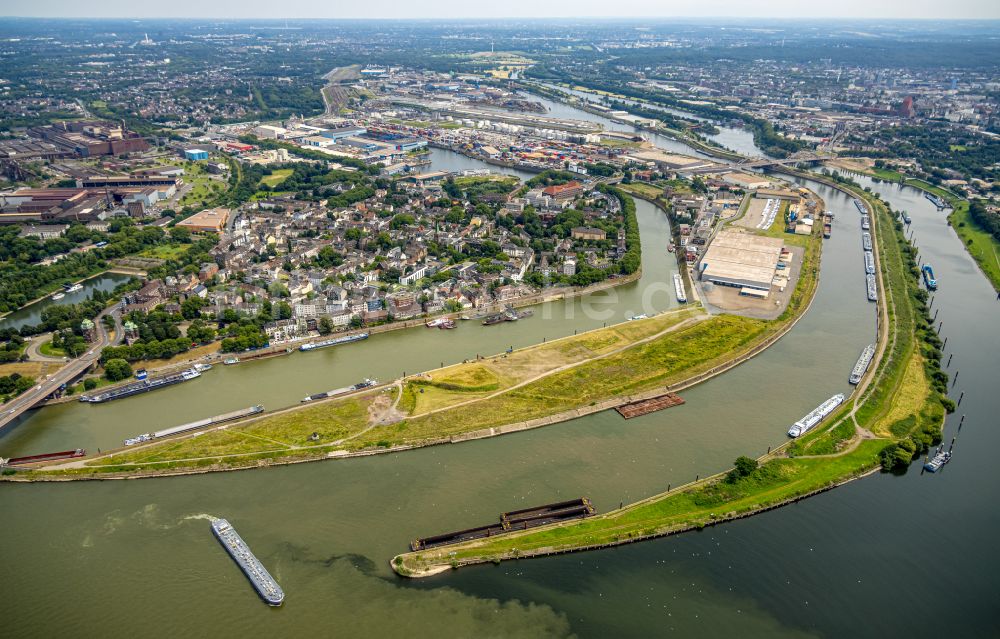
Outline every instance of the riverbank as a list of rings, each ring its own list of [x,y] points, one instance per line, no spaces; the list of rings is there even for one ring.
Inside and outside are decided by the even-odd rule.
[[[283,410],[280,419],[271,421],[269,416],[188,437],[83,461],[72,468],[53,468],[30,474],[31,479],[130,477],[221,470],[407,450],[416,447],[490,437],[556,423],[703,382],[762,352],[782,337],[805,311],[771,322],[728,316],[692,319],[696,309],[689,307],[640,320],[595,330],[398,380],[389,386],[401,388],[399,396],[372,408],[370,398],[387,389],[376,389],[364,397],[340,399]],[[812,296],[818,272],[814,270],[797,285]],[[330,423],[335,414],[340,416],[336,429],[321,434],[313,425]]]
[[[872,380],[878,380],[856,394],[862,397],[850,412],[852,427],[848,438],[836,441],[836,454],[788,457],[784,451],[793,441],[758,459],[758,468],[742,476],[724,472],[663,493],[612,512],[576,522],[551,525],[494,538],[399,555],[390,563],[398,575],[422,577],[465,565],[607,547],[695,529],[780,507],[870,474],[877,469],[880,452],[918,429],[920,421],[908,425],[911,431],[891,427],[889,436],[877,438],[867,426],[872,426],[895,409],[903,409],[909,419],[915,412],[939,426],[945,416],[939,395],[929,391],[918,407],[900,405],[894,392],[916,356],[913,306],[917,289],[900,248],[906,243],[882,202],[859,192],[847,190],[854,197],[865,197],[877,221],[876,243],[883,286],[881,316],[893,318],[879,332],[891,336],[892,349],[881,348]],[[798,444],[830,437],[839,422],[832,421],[793,443]]]

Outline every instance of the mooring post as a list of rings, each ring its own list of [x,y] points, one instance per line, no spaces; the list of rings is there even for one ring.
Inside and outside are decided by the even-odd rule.
[[[964,396],[964,392],[963,390],[960,394],[959,401],[958,399],[957,406],[961,406],[960,405]],[[962,421],[964,421],[964,414],[962,417]]]
[[[932,322],[937,320],[938,313],[940,309],[936,309],[934,312],[934,316],[932,318]]]
[[[943,319],[940,323],[939,321],[939,325],[937,331],[939,335],[941,331],[943,326]]]
[[[947,336],[946,336],[943,343],[942,350],[946,349],[948,338]]]
[[[953,357],[953,353],[952,352],[949,356],[948,360],[946,364],[946,368],[950,367],[951,362]]]
[[[959,371],[956,371],[952,386],[954,387],[954,386],[957,382]]]

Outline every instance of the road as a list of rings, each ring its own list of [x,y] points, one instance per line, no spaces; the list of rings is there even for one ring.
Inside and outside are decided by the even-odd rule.
[[[97,332],[97,340],[88,351],[77,359],[72,360],[50,377],[41,381],[34,387],[3,406],[3,413],[0,417],[0,430],[2,430],[47,397],[58,390],[63,383],[69,383],[93,364],[99,357],[104,346],[119,344],[123,334],[119,307],[117,305],[104,310],[95,320]],[[113,341],[104,325],[103,318],[109,314],[114,318],[115,329]]]

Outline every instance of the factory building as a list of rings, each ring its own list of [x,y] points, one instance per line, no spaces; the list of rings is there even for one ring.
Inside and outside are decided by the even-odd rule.
[[[765,237],[731,230],[722,230],[709,246],[700,263],[700,280],[723,286],[740,288],[743,293],[756,296],[770,291],[783,249],[783,241],[778,238]]]

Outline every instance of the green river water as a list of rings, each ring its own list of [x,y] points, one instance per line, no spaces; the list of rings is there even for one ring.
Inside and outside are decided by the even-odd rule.
[[[938,476],[920,476],[918,465],[902,476],[876,475],[786,508],[694,533],[609,550],[468,568],[416,582],[396,577],[387,564],[412,538],[493,521],[501,511],[587,495],[601,512],[727,467],[738,454],[757,454],[785,440],[788,425],[834,393],[850,391],[846,379],[859,351],[874,337],[874,306],[866,301],[858,214],[850,201],[830,188],[810,183],[836,214],[833,237],[825,242],[819,291],[810,311],[788,335],[757,358],[684,394],[686,405],[625,422],[613,411],[511,436],[390,455],[227,473],[152,480],[0,485],[0,552],[4,574],[0,613],[7,637],[206,636],[356,637],[741,636],[997,636],[997,554],[993,542],[998,521],[995,423],[998,307],[995,295],[933,206],[913,191],[881,186],[893,203],[910,211],[921,250],[933,261],[941,287],[935,301],[961,378],[954,392],[967,391],[959,413],[969,413],[952,463]],[[382,380],[474,356],[526,345],[675,305],[668,281],[677,268],[665,248],[669,233],[663,212],[642,201],[637,203],[643,246],[643,277],[639,282],[583,299],[538,306],[532,319],[490,327],[467,321],[451,332],[420,328],[377,335],[362,343],[214,369],[193,382],[103,405],[69,404],[37,411],[0,439],[3,455],[113,446],[128,436],[254,404],[275,408],[296,403],[301,397],[376,375]],[[209,531],[209,516],[228,517],[288,595],[280,610],[264,605]]]

